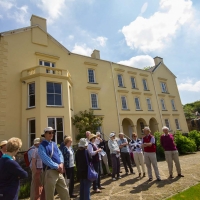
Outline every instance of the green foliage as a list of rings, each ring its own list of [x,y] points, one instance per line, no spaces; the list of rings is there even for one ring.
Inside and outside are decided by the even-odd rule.
[[[191,119],[195,118],[195,114],[194,114],[197,110],[200,114],[200,101],[195,101],[197,102],[189,103],[184,105],[183,108],[185,115],[186,119]]]
[[[197,151],[199,149],[200,145],[200,132],[199,132],[195,130],[191,131],[190,131],[188,135],[189,138],[194,140],[195,143],[197,147]]]
[[[162,147],[160,142],[160,138],[162,134],[159,132],[155,132],[154,135],[156,142],[156,153],[158,160],[163,160],[165,157],[164,153],[164,149]]]
[[[73,125],[79,130],[79,134],[77,135],[76,140],[80,140],[78,139],[85,137],[85,132],[88,131],[92,131],[90,132],[95,133],[97,131],[98,127],[102,125],[103,119],[103,117],[96,117],[93,112],[93,110],[88,111],[86,110],[84,111],[80,111],[79,114],[74,116],[74,118],[72,118]]]
[[[18,194],[19,199],[22,199],[30,197],[30,191],[31,183],[29,182],[25,183],[24,185],[20,186],[20,187],[19,196]]]
[[[197,147],[193,139],[192,140],[189,138],[185,136],[183,136],[181,132],[177,131],[174,138],[175,139],[175,143],[177,146],[179,153],[182,154],[191,153],[196,151]]]
[[[147,66],[142,69],[144,70],[148,70],[153,67],[151,66]]]

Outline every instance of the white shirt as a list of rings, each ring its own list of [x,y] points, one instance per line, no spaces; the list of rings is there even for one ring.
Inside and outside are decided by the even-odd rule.
[[[38,169],[42,169],[43,168],[43,164],[41,159],[38,153],[38,148],[35,148],[32,152],[31,158],[33,159],[34,157],[36,160],[36,168]],[[31,161],[30,167],[32,167],[32,163]]]
[[[74,154],[71,147],[68,148],[69,147],[67,147],[69,151],[70,153],[69,166],[69,168],[74,167]]]

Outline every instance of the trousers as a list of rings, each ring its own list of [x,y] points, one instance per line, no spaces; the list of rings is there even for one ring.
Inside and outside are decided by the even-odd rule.
[[[133,171],[131,164],[130,156],[129,152],[121,152],[121,158],[126,172],[128,172],[129,170],[128,169],[129,166],[130,171],[130,172],[134,172]],[[128,165],[128,167],[126,166]]]
[[[133,153],[134,157],[134,159],[138,172],[141,173],[141,169],[142,167],[142,172],[145,173],[144,161],[144,157],[142,152],[138,152],[134,151]],[[141,164],[141,168],[140,166]]]
[[[109,168],[107,155],[106,153],[102,158],[102,159],[100,162],[101,175],[102,173],[103,175],[102,161],[103,161],[104,164],[106,168],[107,173],[110,174],[110,169]]]
[[[111,154],[112,169],[112,179],[113,177],[114,179],[116,174],[118,178],[120,175],[119,176],[120,168],[120,164],[119,157],[116,157],[116,154]]]

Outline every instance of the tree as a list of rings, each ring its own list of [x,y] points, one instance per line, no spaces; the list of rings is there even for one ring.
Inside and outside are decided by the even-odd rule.
[[[195,113],[197,110],[200,114],[200,101],[195,101],[197,102],[189,103],[184,105],[183,108],[185,115],[186,119],[192,119],[196,117],[195,114]]]
[[[142,69],[144,70],[148,70],[152,68],[152,66],[147,66]]]
[[[73,125],[78,129],[79,133],[76,137],[76,140],[78,140],[85,137],[85,132],[87,131],[91,131],[89,132],[95,133],[102,124],[103,120],[103,117],[99,117],[95,116],[93,110],[88,110],[90,111],[84,110],[86,111],[80,111],[79,114],[74,116],[74,118],[72,118]]]

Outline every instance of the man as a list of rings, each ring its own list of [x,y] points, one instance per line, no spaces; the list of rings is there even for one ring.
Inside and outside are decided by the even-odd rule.
[[[41,159],[39,155],[38,154],[38,148],[40,144],[41,140],[40,138],[36,138],[35,140],[34,138],[34,147],[36,147],[32,150],[32,154],[30,155],[31,163],[30,161],[30,166],[32,173],[32,179],[31,186],[30,199],[33,200],[45,200],[44,194],[43,187],[41,183],[41,177],[43,170],[43,164]]]
[[[154,136],[150,134],[151,132],[149,127],[145,127],[144,130],[143,129],[145,135],[142,140],[142,145],[144,149],[144,158],[146,165],[148,173],[149,181],[152,181],[152,169],[151,165],[153,166],[154,170],[157,180],[157,181],[161,181],[159,171],[157,165],[156,149],[155,140]]]
[[[173,175],[173,161],[174,161],[179,178],[180,177],[184,177],[181,173],[181,169],[178,155],[178,151],[176,146],[174,142],[174,138],[172,134],[169,134],[169,128],[165,126],[162,129],[164,134],[161,136],[160,140],[161,144],[164,149],[165,156],[167,164],[168,164],[169,176],[170,178],[174,178]]]
[[[63,151],[63,149],[65,145],[64,142],[65,138],[69,136],[65,135],[63,139],[63,142],[61,143],[59,148],[62,153]]]
[[[56,142],[51,141],[53,138],[53,136],[56,132],[56,130],[51,127],[47,127],[46,129],[45,127],[44,134],[40,136],[45,137],[45,139],[40,145],[38,151],[39,155],[41,158],[44,165],[43,164],[44,174],[44,183],[45,195],[46,199],[50,200],[54,200],[54,196],[55,188],[58,193],[61,200],[68,200],[70,199],[68,189],[66,185],[65,180],[63,176],[63,158],[62,154],[57,146]]]
[[[107,155],[106,153],[106,149],[105,142],[101,137],[101,136],[100,132],[96,132],[96,134],[97,138],[96,138],[95,142],[99,149],[100,148],[103,150],[99,153],[101,158],[100,161],[100,166],[101,174],[103,175],[102,161],[102,159],[104,164],[106,168],[106,170],[108,175],[112,175],[109,168]]]
[[[86,140],[88,144],[90,142],[89,138],[91,134],[91,132],[90,131],[86,131]]]
[[[119,133],[119,136],[120,140],[119,138],[118,143],[120,150],[121,154],[121,158],[126,172],[126,175],[128,175],[130,169],[131,174],[132,173],[133,174],[136,174],[135,173],[132,168],[131,163],[129,150],[129,146],[128,142],[126,138],[124,138],[124,133]],[[128,168],[127,166],[128,164]],[[129,166],[129,170],[128,169]]]
[[[6,148],[7,140],[3,140],[5,141],[1,141],[0,144],[0,159],[6,152]]]

